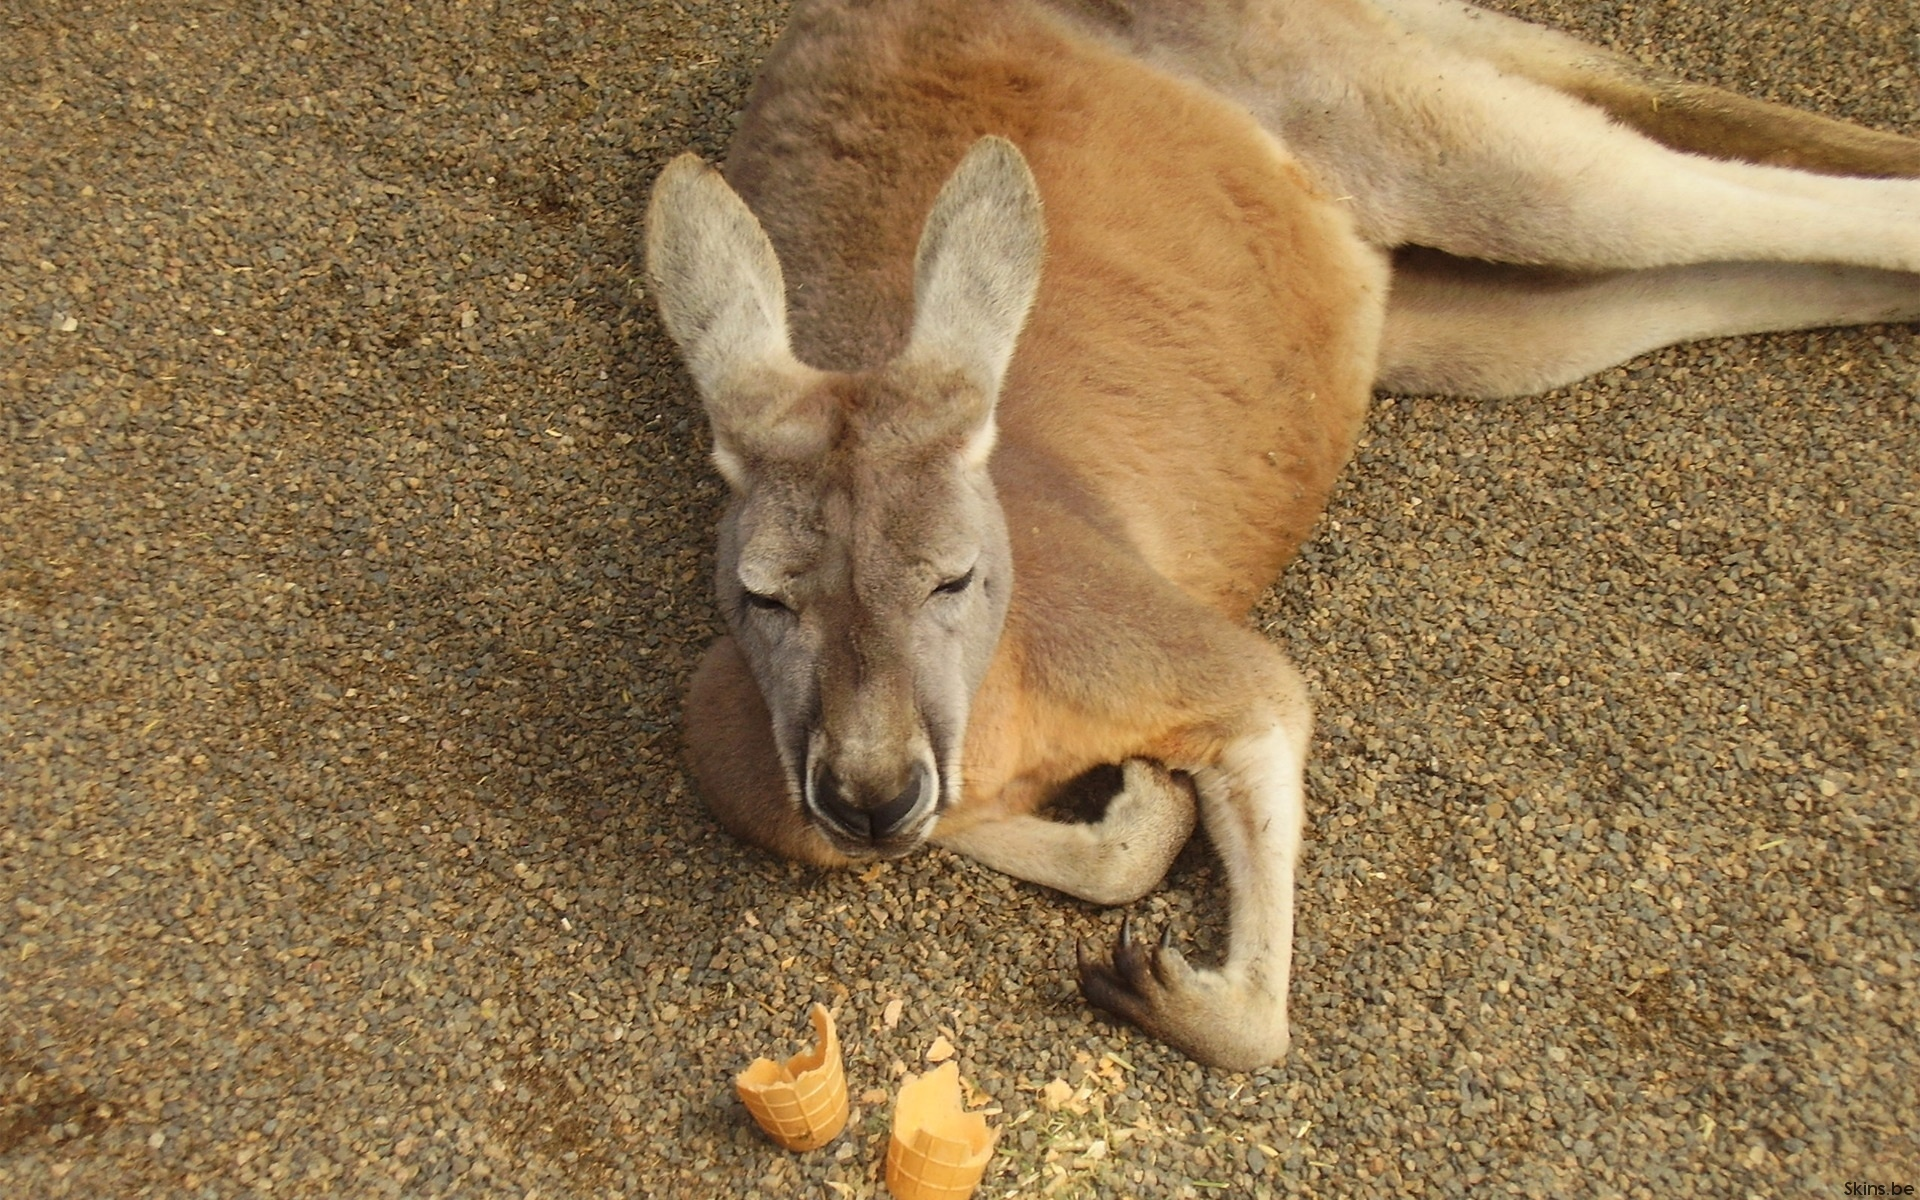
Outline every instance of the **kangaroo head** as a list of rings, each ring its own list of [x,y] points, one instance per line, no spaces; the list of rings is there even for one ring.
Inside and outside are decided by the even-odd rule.
[[[891,362],[860,373],[820,372],[798,362],[789,344],[783,276],[774,249],[751,211],[716,172],[690,154],[671,162],[656,183],[649,214],[648,269],[664,323],[681,350],[713,426],[714,458],[732,493],[720,528],[716,580],[721,606],[768,705],[791,799],[842,852],[863,857],[904,853],[926,837],[942,809],[957,800],[969,706],[998,642],[1013,584],[1007,532],[988,472],[997,395],[1038,283],[1044,238],[1037,190],[1020,152],[1001,138],[978,141],[942,189],[924,225],[915,261],[915,314],[906,348]]]

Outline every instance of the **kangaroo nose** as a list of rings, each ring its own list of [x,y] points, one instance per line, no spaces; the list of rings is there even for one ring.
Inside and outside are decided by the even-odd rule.
[[[913,766],[907,785],[892,799],[873,807],[861,807],[851,800],[830,766],[822,765],[816,778],[813,801],[821,815],[848,834],[870,841],[878,841],[890,836],[909,823],[922,809],[924,799],[932,793],[933,773],[922,763]]]

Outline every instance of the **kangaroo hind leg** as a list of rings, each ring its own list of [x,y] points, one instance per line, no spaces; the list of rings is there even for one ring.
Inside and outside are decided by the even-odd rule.
[[[1685,153],[1831,175],[1882,178],[1920,178],[1920,141],[1716,88],[1675,79],[1623,55],[1536,24],[1452,0],[1374,0],[1402,26],[1435,43],[1485,60],[1504,72],[1539,82],[1594,106],[1660,144]]]
[[[1139,50],[1238,101],[1353,212],[1361,235],[1381,246],[1422,245],[1464,258],[1595,271],[1737,261],[1826,262],[1920,272],[1920,181],[1842,178],[1679,152],[1618,123],[1600,108],[1479,55],[1470,38],[1431,36],[1393,21],[1390,9],[1365,5],[1293,5],[1280,0],[1257,0],[1196,6],[1165,0],[1138,0],[1133,35]]]
[[[1377,379],[1382,389],[1403,393],[1506,397],[1558,388],[1660,346],[1736,334],[1920,319],[1920,274],[1818,264],[1776,263],[1719,263],[1586,275],[1544,271],[1458,259],[1423,249],[1396,253]]]

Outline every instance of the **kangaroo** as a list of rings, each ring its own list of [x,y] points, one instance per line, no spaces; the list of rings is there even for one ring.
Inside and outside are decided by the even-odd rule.
[[[1244,617],[1314,528],[1377,388],[1501,397],[1548,389],[1666,343],[1732,333],[1920,317],[1920,143],[1677,82],[1548,30],[1446,0],[802,0],[762,72],[723,172],[683,155],[657,178],[646,232],[649,283],[711,422],[713,459],[731,496],[720,521],[715,583],[727,627],[694,674],[685,713],[690,765],[708,805],[739,838],[823,866],[905,854],[929,842],[1096,904],[1125,905],[1155,886],[1199,819],[1224,863],[1232,926],[1223,963],[1205,968],[1123,926],[1110,953],[1078,955],[1085,997],[1205,1063],[1243,1070],[1283,1060],[1311,708],[1300,674]],[[1049,805],[1093,772],[1118,787],[1096,821],[1055,820]]]

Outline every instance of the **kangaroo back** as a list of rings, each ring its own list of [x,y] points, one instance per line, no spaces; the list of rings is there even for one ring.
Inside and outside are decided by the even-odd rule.
[[[921,214],[970,143],[987,133],[1008,137],[1028,159],[1045,205],[1050,247],[1039,296],[1017,350],[998,409],[1005,471],[1042,456],[1161,572],[1194,595],[1238,616],[1270,581],[1309,531],[1352,444],[1371,384],[1385,293],[1385,259],[1360,244],[1341,206],[1320,194],[1281,147],[1240,108],[1101,46],[1029,5],[980,0],[933,5],[897,2],[807,4],[763,72],[725,172],[760,216],[787,272],[796,354],[815,366],[851,370],[885,361],[901,347],[913,306],[910,266]]]

